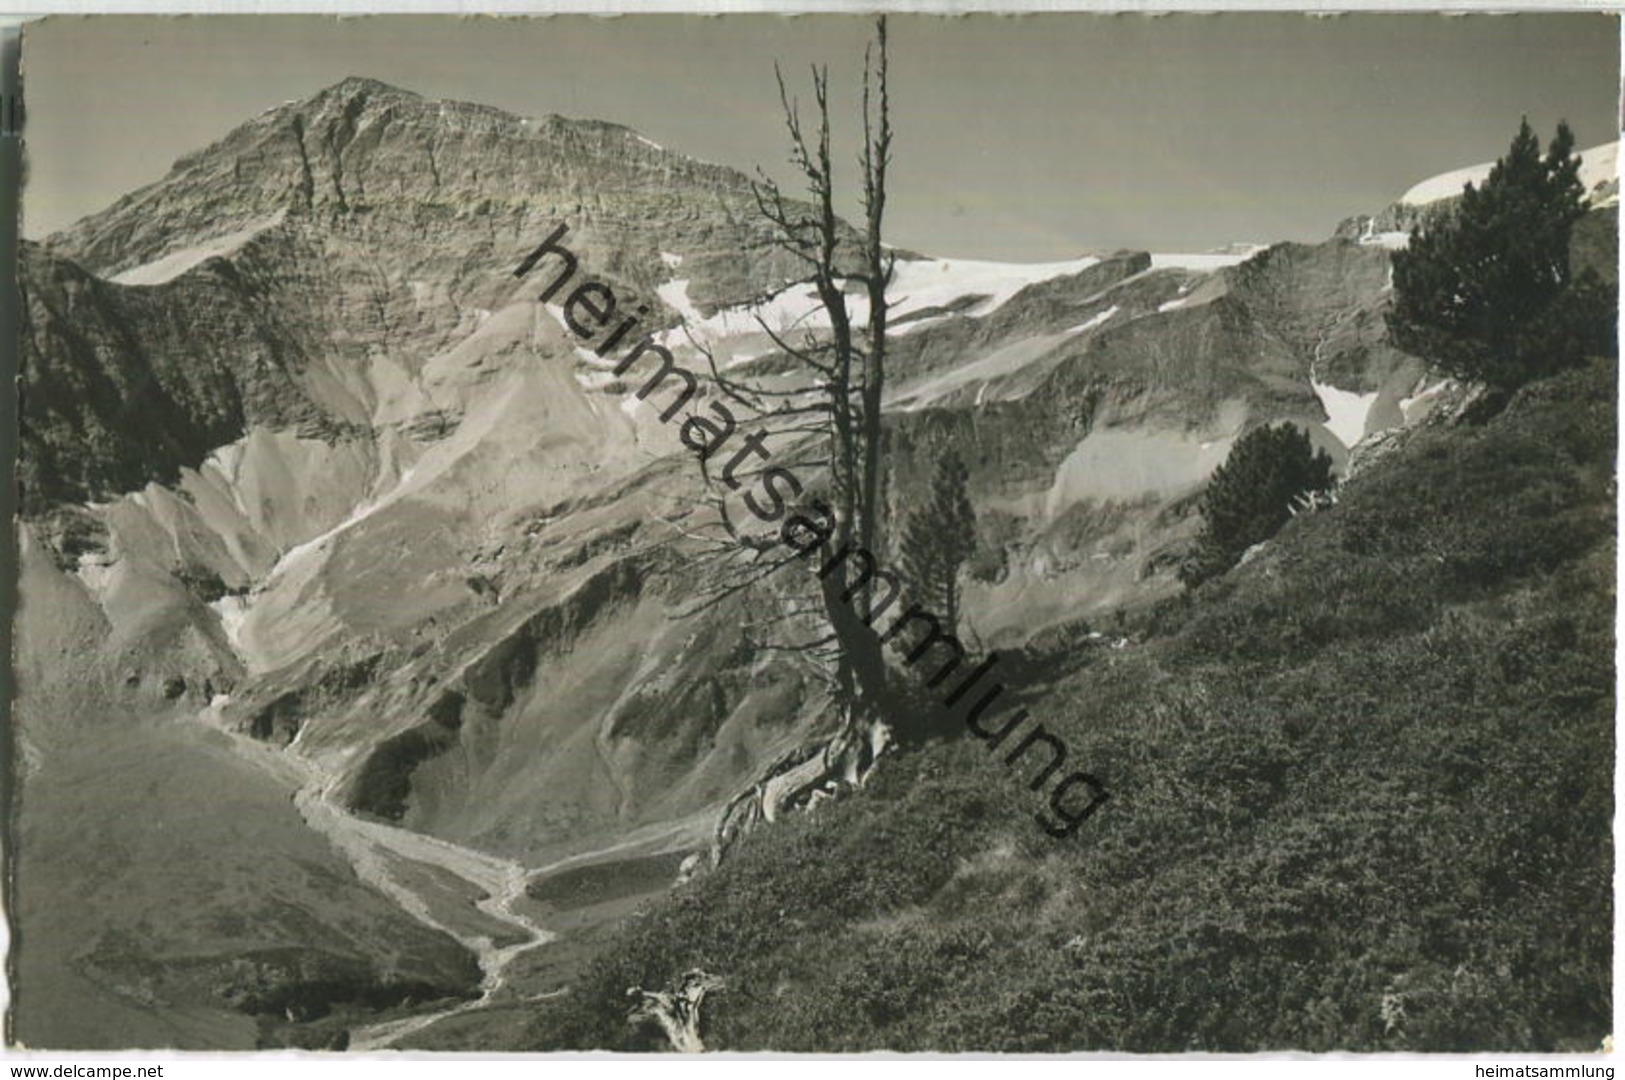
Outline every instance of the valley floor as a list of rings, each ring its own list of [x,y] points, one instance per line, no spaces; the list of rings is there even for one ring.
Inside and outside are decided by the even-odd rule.
[[[574,976],[585,941],[670,887],[685,853],[705,844],[712,818],[705,815],[637,832],[609,847],[532,868],[453,843],[347,813],[328,800],[325,778],[299,755],[175,715],[98,730],[93,750],[60,743],[43,752],[31,745],[20,840],[18,1039],[27,1047],[83,1049],[145,1047],[244,1049],[283,1043],[375,1050],[407,1046],[420,1031],[438,1031],[471,1012],[477,1025],[562,992]],[[221,1000],[223,973],[261,952],[332,946],[319,928],[371,916],[398,934],[421,938],[415,949],[444,963],[461,947],[478,965],[477,980],[453,979],[415,995],[417,1006],[366,1002],[380,987],[355,970],[356,984],[308,1014],[290,1001],[289,1023],[259,1007],[236,1011]],[[388,942],[352,932],[347,943],[360,953],[388,952]]]

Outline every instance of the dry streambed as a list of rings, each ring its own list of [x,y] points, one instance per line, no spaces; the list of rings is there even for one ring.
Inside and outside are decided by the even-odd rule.
[[[669,888],[684,854],[701,846],[712,819],[708,813],[637,830],[614,843],[533,869],[499,856],[346,812],[330,796],[337,778],[311,758],[240,737],[232,741],[286,779],[297,781],[296,807],[304,821],[347,860],[359,878],[424,925],[450,936],[475,954],[483,976],[479,996],[424,1012],[357,1027],[350,1032],[350,1051],[387,1050],[443,1022],[474,1013],[464,1024],[480,1041],[503,1013],[561,993],[580,958],[581,949],[534,951],[557,942],[561,933],[589,937],[627,916],[645,900]]]

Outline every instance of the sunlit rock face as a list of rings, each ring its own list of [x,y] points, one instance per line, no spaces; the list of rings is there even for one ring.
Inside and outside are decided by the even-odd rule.
[[[24,824],[51,841],[24,845],[22,920],[97,940],[132,924],[110,904],[49,915],[43,883],[95,861],[42,785],[93,767],[116,728],[137,774],[165,788],[182,753],[215,785],[248,769],[269,848],[303,851],[315,877],[276,895],[346,942],[323,947],[346,979],[376,982],[380,944],[335,913],[331,874],[393,913],[375,922],[397,951],[436,942],[398,982],[475,994],[480,926],[392,908],[354,863],[363,850],[383,869],[429,857],[400,831],[482,854],[412,879],[488,874],[617,846],[658,856],[701,846],[718,809],[763,767],[830,721],[815,681],[795,661],[753,650],[763,619],[798,583],[784,578],[687,617],[706,586],[689,532],[705,518],[706,485],[659,393],[637,400],[642,374],[620,373],[564,321],[570,295],[591,279],[701,378],[691,409],[715,398],[698,341],[735,377],[791,378],[773,336],[819,330],[819,309],[761,219],[747,176],[657,147],[621,126],[438,102],[368,80],[352,80],[265,112],[105,211],[24,251],[23,602],[19,622],[19,719],[39,781],[23,794]],[[1262,422],[1297,422],[1342,465],[1364,437],[1421,419],[1452,392],[1387,339],[1391,241],[1415,215],[1355,219],[1326,242],[1196,253],[1094,252],[1040,267],[901,255],[896,276],[886,419],[891,520],[910,514],[950,448],[967,464],[977,524],[964,616],[978,643],[1001,646],[1173,593],[1204,483],[1243,430]],[[75,976],[121,1002],[135,970],[169,970],[174,950],[161,934],[129,960],[84,960]],[[204,951],[221,962],[262,945],[266,922],[221,920]],[[156,997],[239,1015],[217,986],[203,978],[153,982]],[[1606,227],[1585,221],[1575,255],[1606,268]],[[312,830],[349,828],[329,808],[396,832],[345,833],[305,850]],[[320,981],[291,961],[253,976],[273,988]],[[551,255],[516,277],[524,259],[555,234],[574,262]],[[233,1018],[198,1044],[241,1045]]]

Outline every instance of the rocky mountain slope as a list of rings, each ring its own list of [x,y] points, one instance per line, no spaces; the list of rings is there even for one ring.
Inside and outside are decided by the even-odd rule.
[[[736,371],[772,373],[780,362],[752,311],[782,331],[817,319],[801,289],[749,306],[788,279],[743,174],[666,151],[611,123],[524,118],[354,79],[257,116],[146,188],[23,253],[23,603],[18,617],[19,737],[31,769],[22,789],[20,1038],[39,1045],[88,1045],[104,1009],[135,1010],[110,1039],[203,1046],[312,1038],[430,997],[512,1006],[512,973],[547,965],[545,882],[603,864],[651,867],[704,845],[717,809],[767,762],[829,722],[813,684],[793,662],[750,650],[744,629],[759,598],[743,596],[701,618],[673,618],[694,597],[693,551],[684,537],[706,492],[674,432],[564,326],[559,300],[539,301],[556,262],[516,279],[514,268],[562,223],[580,275],[604,282],[696,371],[692,333]],[[1420,419],[1446,391],[1385,341],[1389,246],[1361,235],[1226,254],[1099,253],[1042,268],[907,256],[899,263],[889,492],[901,513],[948,444],[965,458],[980,520],[966,615],[980,641],[1018,644],[1053,627],[1149,603],[1176,590],[1172,567],[1195,528],[1192,499],[1246,424],[1284,417],[1307,425],[1342,464],[1365,433]],[[168,851],[212,851],[190,798],[240,777],[264,796],[265,847],[309,862],[304,879],[267,860],[196,866],[184,888],[149,874]],[[54,780],[104,770],[117,752],[117,792],[63,808]],[[218,927],[185,947],[144,929],[174,902]],[[64,1011],[39,991],[50,956],[66,956],[84,1004]],[[59,883],[89,873],[142,901],[120,907],[77,896]],[[237,897],[276,906],[309,932],[267,940],[273,920],[242,918]],[[171,976],[180,969],[220,973],[267,949],[288,959],[249,978]],[[138,986],[98,959],[105,935],[127,941],[124,968],[153,973]],[[121,824],[99,848],[81,826],[105,815]],[[131,810],[135,791],[170,828],[153,832]],[[179,1008],[204,1019],[186,1031],[155,1018]],[[594,910],[619,912],[632,894],[614,889]],[[406,969],[383,961],[415,935]],[[350,910],[388,910],[355,932]]]

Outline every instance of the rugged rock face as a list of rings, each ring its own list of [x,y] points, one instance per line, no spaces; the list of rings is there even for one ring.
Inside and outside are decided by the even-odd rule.
[[[652,295],[680,259],[689,298],[702,310],[755,295],[792,269],[771,247],[745,176],[659,149],[623,127],[550,117],[534,122],[473,104],[432,102],[370,80],[350,79],[305,101],[270,109],[211,147],[177,161],[169,176],[51,238],[46,253],[25,249],[24,278],[32,337],[26,342],[25,391],[31,397],[24,479],[35,509],[48,500],[98,498],[172,475],[255,426],[334,432],[386,422],[423,436],[457,420],[422,401],[399,401],[398,382],[418,380],[423,363],[466,340],[516,293],[510,271],[562,221],[571,227],[566,242],[587,271],[628,297]]]
[[[599,275],[629,285],[651,286],[663,280],[661,251],[682,256],[694,299],[703,308],[749,296],[773,274],[789,270],[758,220],[748,182],[740,173],[663,150],[621,125],[549,116],[536,121],[470,103],[431,101],[372,80],[352,77],[308,99],[270,109],[211,146],[177,161],[170,175],[52,239],[98,275],[139,283],[232,248],[280,224],[304,226],[334,246],[357,254],[356,265],[339,268],[361,296],[332,297],[328,314],[349,314],[356,334],[429,330],[452,331],[465,310],[491,294],[481,293],[563,220],[575,230],[572,247]],[[431,299],[393,274],[409,269],[438,293]],[[377,308],[344,300],[382,300]]]
[[[90,800],[76,818],[46,794],[53,780],[95,770],[112,745],[100,724],[150,749],[126,756],[123,787],[170,805],[173,767],[160,747],[206,745],[224,762],[210,776],[251,772],[313,870],[274,900],[318,929],[268,942],[207,899],[208,868],[187,901],[219,924],[200,954],[216,965],[285,948],[223,991],[210,980],[152,983],[142,995],[234,1015],[285,1007],[297,986],[362,983],[413,988],[408,996],[503,994],[506,966],[543,940],[522,907],[534,868],[607,850],[642,859],[701,848],[720,809],[767,764],[829,726],[815,683],[792,661],[750,648],[750,624],[777,601],[775,587],[681,619],[699,584],[686,532],[703,513],[701,476],[656,407],[631,396],[643,374],[619,378],[562,323],[555,257],[518,280],[514,268],[563,222],[579,281],[601,280],[695,371],[704,371],[678,319],[739,371],[776,371],[773,346],[742,305],[787,280],[744,175],[663,150],[611,123],[511,116],[355,79],[265,113],[176,165],[168,177],[24,253],[24,602],[18,625],[21,740],[37,771],[23,784],[23,920],[101,943],[128,924],[98,904],[48,910],[64,877],[100,864],[113,888],[136,870],[102,858],[62,824],[114,810]],[[1340,460],[1368,432],[1416,419],[1432,399],[1418,363],[1386,344],[1387,248],[1341,235],[1323,244],[1194,257],[1125,252],[1037,269],[908,257],[900,261],[888,498],[902,515],[948,445],[970,466],[979,542],[965,609],[975,638],[1001,644],[1165,594],[1193,522],[1193,497],[1246,425],[1270,418],[1304,423]],[[123,995],[127,970],[165,971],[176,961],[168,945],[137,935],[123,960],[81,950],[78,993]],[[206,1032],[141,1028],[131,1041],[240,1045],[242,1031],[225,1021]],[[76,1045],[84,1031],[56,1024],[39,997],[20,1030],[38,1044]],[[805,324],[812,305],[794,288],[760,312],[776,330]],[[347,889],[391,910],[374,935],[349,924]],[[416,935],[428,960],[356,967],[399,952]],[[25,975],[46,963],[22,938]]]
[[[1340,464],[1363,435],[1420,416],[1421,364],[1387,345],[1383,314],[1388,303],[1388,250],[1335,238],[1318,245],[1284,244],[1215,265],[1190,258],[1121,254],[1078,276],[1031,286],[985,318],[943,322],[903,338],[897,350],[901,365],[919,353],[962,358],[945,374],[907,384],[898,394],[895,492],[919,491],[946,446],[958,446],[971,470],[983,549],[969,607],[974,628],[988,640],[1009,643],[1053,623],[1103,614],[1177,588],[1172,570],[1195,525],[1192,497],[1242,429],[1262,419],[1286,419],[1306,426]]]
[[[121,288],[27,242],[21,252],[20,277],[26,312],[23,397],[27,417],[20,479],[25,511],[38,512],[57,504],[107,498],[155,480],[174,483],[181,467],[199,465],[210,451],[239,439],[252,425],[336,435],[341,428],[301,390],[297,375],[308,366],[298,341],[283,327],[275,309],[254,304],[249,283],[235,265],[217,260],[176,282],[147,289]]]

